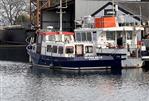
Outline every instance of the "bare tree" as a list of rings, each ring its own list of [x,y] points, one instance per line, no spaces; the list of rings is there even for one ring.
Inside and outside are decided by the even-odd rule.
[[[11,24],[11,25],[15,24],[16,17],[17,19],[18,17],[22,12],[26,11],[27,3],[26,5],[26,0],[0,0],[0,11],[1,21],[3,21],[3,23],[7,24]]]

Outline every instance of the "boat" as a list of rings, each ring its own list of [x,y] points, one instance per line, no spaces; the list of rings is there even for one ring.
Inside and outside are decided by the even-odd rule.
[[[146,37],[145,35],[141,42],[142,46],[141,44],[141,58],[143,62],[142,68],[147,69],[149,69],[148,66],[149,68],[149,36],[147,33]]]
[[[119,25],[117,20],[116,16],[111,16],[95,17],[88,16],[86,17],[85,17],[81,28],[79,28],[75,29],[75,37],[77,41],[84,41],[84,39],[81,40],[81,37],[85,35],[83,34],[86,33],[86,36],[84,37],[90,36],[92,37],[92,40],[86,40],[93,42],[96,47],[96,53],[100,55],[112,56],[112,58],[119,57],[119,56],[124,57],[125,57],[125,59],[121,58],[121,66],[124,67],[137,67],[142,66],[142,61],[140,57],[140,48],[138,42],[139,44],[139,35],[141,38],[141,34],[144,29],[141,25],[137,24],[125,24]],[[114,58],[113,63],[117,62],[116,61]],[[109,64],[108,62],[107,64]],[[90,34],[91,32],[91,35]]]
[[[105,67],[109,67],[113,70],[121,71],[122,67],[122,61],[127,59],[128,49],[128,47],[131,48],[130,44],[137,44],[132,42],[136,42],[136,37],[134,39],[131,36],[137,36],[134,32],[142,30],[142,27],[126,26],[118,26],[118,24],[116,21],[116,17],[114,16],[107,17],[107,16],[100,18],[87,17],[81,22],[83,22],[81,28],[77,28],[72,32],[66,32],[62,31],[62,12],[60,15],[60,30],[58,31],[52,31],[54,30],[52,26],[48,26],[46,30],[42,30],[37,33],[37,38],[35,43],[34,38],[31,38],[30,44],[27,47],[27,51],[30,57],[31,62],[35,65],[45,67],[73,69],[92,69]],[[131,37],[128,41],[127,36]],[[62,8],[60,4],[60,12]]]

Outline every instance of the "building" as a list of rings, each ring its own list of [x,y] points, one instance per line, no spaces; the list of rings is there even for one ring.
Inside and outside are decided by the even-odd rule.
[[[125,22],[126,23],[135,23],[140,24],[141,22],[145,22],[145,23],[149,21],[149,11],[148,13],[149,7],[148,8],[149,3],[149,2],[148,2],[144,0],[103,0],[68,0],[65,2],[66,0],[63,0],[63,7],[68,7],[64,9],[63,20],[63,30],[68,31],[73,31],[73,30],[76,26],[77,22],[84,18],[82,17],[88,16],[99,17],[103,16],[107,13],[111,11],[114,11],[113,14],[116,10],[116,13],[115,13],[120,24]],[[35,3],[35,0],[30,0],[32,1],[31,5],[32,4],[34,3],[36,6],[36,10],[34,10],[34,13],[36,18],[34,24],[35,27],[45,28],[48,26],[52,26],[56,29],[58,30],[59,28],[59,15],[57,12],[60,10],[57,8],[59,5],[59,0],[40,0],[40,1]]]

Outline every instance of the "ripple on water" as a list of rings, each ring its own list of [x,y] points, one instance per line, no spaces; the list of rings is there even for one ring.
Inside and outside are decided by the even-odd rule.
[[[125,70],[125,68],[122,72],[122,75],[112,75],[109,71],[107,71],[80,72],[60,71],[54,71],[46,69],[39,69],[35,68],[31,69],[29,64],[13,62],[0,62],[0,101],[149,101],[149,72],[143,72],[142,69],[129,69]]]

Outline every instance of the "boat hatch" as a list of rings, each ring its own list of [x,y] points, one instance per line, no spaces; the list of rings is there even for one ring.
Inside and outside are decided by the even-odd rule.
[[[75,45],[75,51],[76,49],[75,54],[77,56],[83,56],[84,54],[84,49],[83,45]]]

